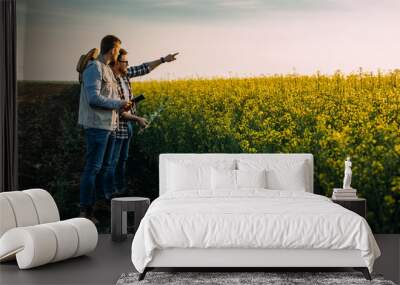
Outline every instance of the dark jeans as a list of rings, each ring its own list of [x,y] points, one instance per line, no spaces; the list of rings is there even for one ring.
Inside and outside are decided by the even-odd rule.
[[[122,193],[126,192],[126,164],[128,159],[129,151],[129,147],[132,136],[132,127],[131,123],[128,123],[128,139],[116,139],[114,147],[114,157],[113,155],[114,160],[113,164],[114,170],[114,182],[113,193]]]
[[[96,180],[100,171],[102,167],[104,157],[111,132],[111,131],[99,129],[91,128],[85,129],[86,145],[86,160],[83,173],[82,173],[80,181],[80,206],[90,206],[94,205],[96,197]]]
[[[113,162],[114,168],[114,193],[124,193],[126,190],[126,162],[128,161],[129,149],[129,145],[131,141],[132,137],[132,124],[128,123],[128,139],[116,139],[114,149],[114,164]]]
[[[97,183],[98,195],[100,198],[104,198],[108,200],[112,198],[113,189],[114,185],[114,167],[113,163],[115,159],[114,157],[115,153],[114,148],[115,150],[115,143],[116,141],[115,132],[112,132],[109,137],[104,157],[102,166],[96,182]]]

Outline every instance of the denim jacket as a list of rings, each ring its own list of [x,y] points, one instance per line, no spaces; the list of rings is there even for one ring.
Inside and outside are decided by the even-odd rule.
[[[83,81],[81,86],[78,123],[85,128],[92,128],[103,129],[112,131],[116,129],[118,125],[118,111],[122,106],[122,102],[119,98],[118,89],[118,84],[110,67],[99,60],[94,60],[89,63],[82,75]]]

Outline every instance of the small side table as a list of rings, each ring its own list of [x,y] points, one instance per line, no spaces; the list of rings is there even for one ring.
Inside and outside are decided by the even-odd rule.
[[[113,241],[124,241],[127,237],[127,212],[134,212],[134,229],[135,233],[139,226],[141,220],[144,216],[150,204],[150,199],[142,197],[123,197],[112,199],[111,204],[111,235]]]
[[[333,202],[338,204],[344,207],[345,208],[350,210],[356,213],[364,218],[366,218],[367,208],[366,203],[366,199],[364,198],[354,198],[350,199],[332,199]]]

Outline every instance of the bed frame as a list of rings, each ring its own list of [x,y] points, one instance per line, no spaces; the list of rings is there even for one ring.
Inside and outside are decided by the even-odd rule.
[[[251,268],[326,268],[338,268],[349,267],[362,272],[367,281],[372,279],[359,250],[340,250],[318,249],[278,249],[228,248],[211,248],[207,249],[189,248],[169,248],[155,251],[152,261],[148,264],[143,273],[139,274],[139,280],[143,280],[147,272],[156,268],[228,268],[237,269],[237,271],[245,271]],[[280,159],[278,160],[292,159],[307,160],[308,170],[307,176],[309,182],[306,191],[313,193],[313,154],[161,154],[159,162],[159,174],[160,180],[159,189],[160,195],[166,191],[165,187],[167,178],[167,160],[182,159],[205,159],[209,160],[224,159],[255,158]]]

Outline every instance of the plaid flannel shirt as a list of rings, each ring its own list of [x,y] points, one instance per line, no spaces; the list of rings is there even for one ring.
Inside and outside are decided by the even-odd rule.
[[[133,96],[130,83],[130,78],[144,75],[150,72],[149,65],[146,63],[138,66],[132,66],[128,67],[127,74],[126,76],[120,76],[116,77],[118,85],[118,89],[121,100],[132,100]],[[116,131],[116,139],[129,139],[128,128],[128,120],[124,119],[120,114],[118,127]],[[123,82],[125,83],[129,91],[128,98],[125,98],[124,90],[122,86]],[[136,114],[136,105],[130,109],[131,114]]]

